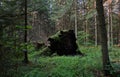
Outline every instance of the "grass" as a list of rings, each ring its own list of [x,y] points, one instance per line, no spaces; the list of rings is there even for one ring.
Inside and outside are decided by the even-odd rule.
[[[111,62],[113,67],[114,67],[115,71],[120,71],[120,48],[118,47],[113,47],[111,50],[109,55],[110,55]],[[119,75],[119,77],[120,77],[120,76]]]
[[[95,72],[93,71],[101,71],[102,69],[102,63],[101,56],[100,47],[86,47],[80,46],[80,50],[86,55],[82,57],[80,56],[58,56],[48,57],[34,56],[40,53],[38,52],[40,51],[33,52],[29,53],[29,58],[31,62],[27,65],[20,65],[18,69],[19,74],[15,77],[95,77]],[[119,53],[120,49],[120,48],[113,48],[111,52],[110,50],[110,57],[111,61],[116,61],[115,63],[113,63],[114,68],[115,68],[117,69],[115,70],[120,70],[120,68],[118,69],[119,65],[120,65],[119,62],[117,62],[118,59],[120,59],[120,55],[119,57],[120,51]]]

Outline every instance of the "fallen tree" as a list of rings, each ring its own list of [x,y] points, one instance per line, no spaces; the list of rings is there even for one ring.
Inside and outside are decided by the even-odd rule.
[[[51,53],[56,53],[61,56],[62,55],[75,55],[80,54],[78,55],[83,55],[79,49],[78,48],[78,44],[77,46],[75,34],[73,30],[70,30],[66,31],[60,31],[54,35],[50,37],[49,37],[48,41],[50,42],[50,46],[47,47],[51,50]]]

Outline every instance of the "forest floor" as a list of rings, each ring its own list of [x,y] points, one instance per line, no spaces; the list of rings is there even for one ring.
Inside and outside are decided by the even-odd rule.
[[[29,57],[30,63],[28,65],[22,64],[17,68],[17,72],[19,72],[19,76],[17,77],[103,77],[103,75],[101,71],[102,71],[102,63],[100,47],[85,47],[81,46],[80,49],[85,55],[86,56],[58,56],[48,57],[44,57],[38,56],[39,52],[40,51],[31,52],[29,53]],[[112,48],[112,49],[109,54],[110,54],[110,58],[112,65],[115,69],[117,71],[119,71],[120,69],[120,48],[116,47]]]

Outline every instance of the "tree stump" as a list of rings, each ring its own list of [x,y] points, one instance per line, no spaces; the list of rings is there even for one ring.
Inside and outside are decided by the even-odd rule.
[[[62,55],[75,55],[80,54],[81,55],[83,54],[79,51],[77,51],[78,47],[76,41],[76,39],[75,34],[73,30],[69,30],[67,31],[61,31],[59,32],[55,35],[49,38],[48,40],[50,43],[49,49],[50,48],[52,52],[52,53],[56,53],[61,56]]]

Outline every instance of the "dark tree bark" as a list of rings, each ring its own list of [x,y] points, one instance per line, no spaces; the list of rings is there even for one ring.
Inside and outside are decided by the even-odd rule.
[[[27,0],[25,0],[25,25],[24,38],[25,45],[24,56],[24,62],[27,63],[28,63],[28,59],[27,48],[27,43],[26,45],[27,41]]]
[[[99,28],[100,29],[101,41],[102,55],[103,67],[104,75],[106,76],[110,75],[110,71],[112,68],[110,63],[108,51],[107,40],[107,34],[105,20],[104,12],[103,5],[103,0],[96,0],[96,7],[98,14]]]

